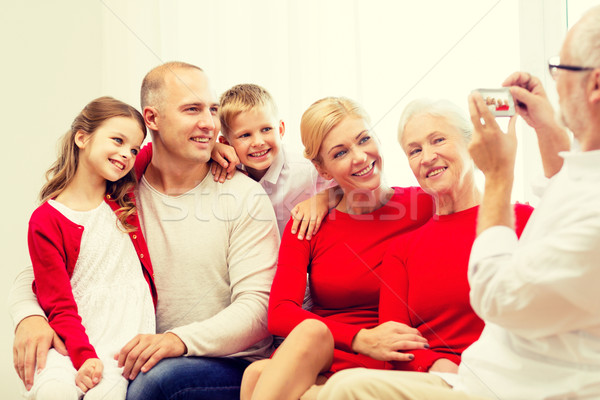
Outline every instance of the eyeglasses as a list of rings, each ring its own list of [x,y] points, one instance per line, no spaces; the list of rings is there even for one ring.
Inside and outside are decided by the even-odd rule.
[[[596,68],[591,67],[585,67],[569,65],[564,65],[560,64],[560,56],[555,56],[548,59],[548,64],[549,72],[553,79],[557,79],[556,78],[560,69],[565,70],[578,72],[592,70]]]

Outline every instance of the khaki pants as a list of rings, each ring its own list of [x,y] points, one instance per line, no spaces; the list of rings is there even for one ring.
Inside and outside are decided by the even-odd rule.
[[[318,400],[380,400],[384,399],[403,400],[488,400],[481,397],[472,396],[460,391],[455,391],[442,379],[436,375],[427,373],[356,368],[337,372],[328,380],[318,396]]]

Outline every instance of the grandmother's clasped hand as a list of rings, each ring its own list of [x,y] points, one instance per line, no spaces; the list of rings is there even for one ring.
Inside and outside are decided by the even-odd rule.
[[[414,357],[412,354],[403,352],[418,349],[424,349],[429,347],[426,340],[417,329],[410,327],[405,324],[393,321],[389,321],[370,329],[361,329],[355,337],[352,343],[352,350],[359,353],[366,355],[374,359],[384,361],[411,361]]]

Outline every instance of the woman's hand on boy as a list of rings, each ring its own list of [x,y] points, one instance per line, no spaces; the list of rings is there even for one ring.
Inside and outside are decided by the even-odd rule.
[[[103,364],[101,360],[97,358],[90,358],[85,361],[79,369],[77,373],[75,381],[77,386],[81,389],[84,393],[98,384],[102,378],[103,370]]]
[[[318,231],[322,221],[329,212],[326,199],[320,193],[312,197],[299,203],[293,208],[291,213],[293,220],[291,231],[292,234],[298,234],[298,240],[304,240],[302,239],[310,240]]]
[[[292,218],[294,219],[292,223],[292,235],[298,234],[298,241],[303,239],[310,240],[315,235],[321,226],[321,223],[329,211],[327,207],[323,208],[319,203],[316,195],[299,203],[292,210]]]
[[[221,143],[216,143],[212,151],[211,156],[213,161],[211,164],[211,172],[213,175],[214,181],[223,183],[227,179],[231,179],[235,173],[236,167],[239,163],[239,159],[233,147],[227,144]]]
[[[301,240],[305,237],[308,241],[318,232],[322,221],[332,208],[335,208],[341,200],[343,193],[337,185],[321,191],[314,196],[297,204],[292,210],[291,214],[294,220],[291,229],[292,234],[298,233],[298,239]]]

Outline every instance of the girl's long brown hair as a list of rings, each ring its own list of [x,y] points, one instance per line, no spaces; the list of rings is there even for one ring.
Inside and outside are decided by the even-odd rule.
[[[59,195],[73,179],[77,170],[79,162],[79,148],[75,143],[75,135],[79,130],[91,135],[108,119],[116,117],[122,117],[131,118],[137,122],[145,137],[146,129],[143,117],[134,107],[113,98],[105,96],[96,99],[87,104],[74,120],[69,131],[63,136],[60,147],[59,156],[57,160],[46,173],[46,183],[42,188],[39,196],[42,203]],[[135,227],[127,222],[128,218],[136,213],[136,208],[132,193],[137,180],[133,169],[122,178],[114,182],[106,181],[106,194],[119,204],[120,208],[116,212],[119,221],[126,232],[135,231]]]

